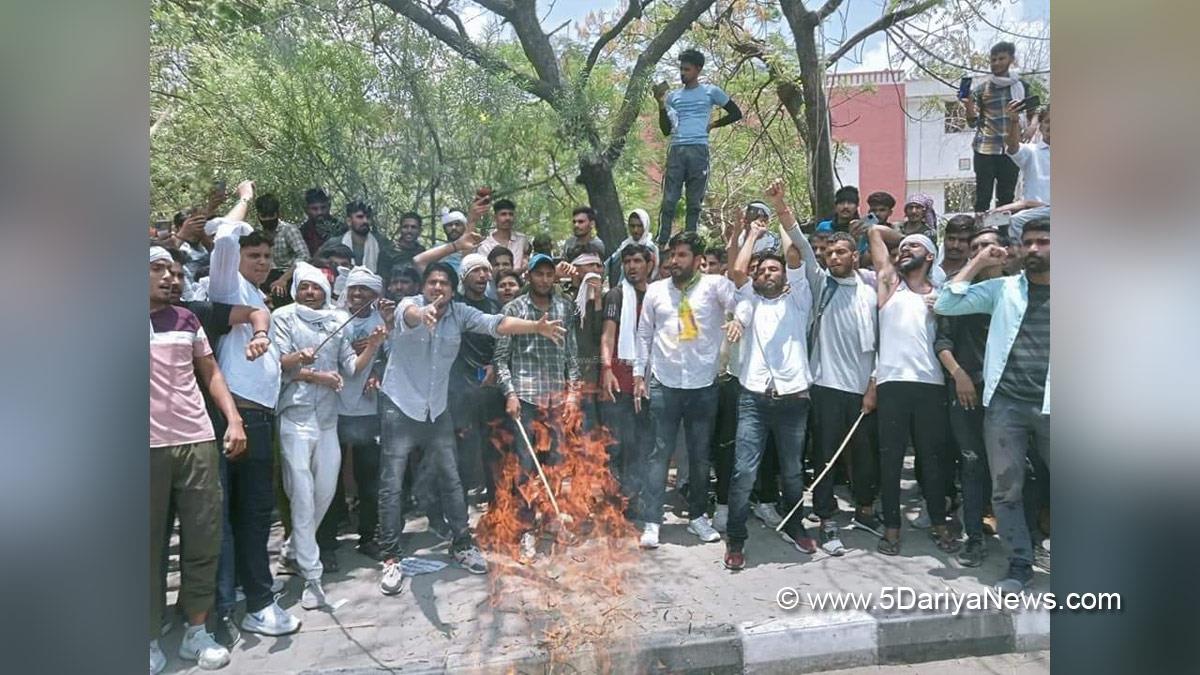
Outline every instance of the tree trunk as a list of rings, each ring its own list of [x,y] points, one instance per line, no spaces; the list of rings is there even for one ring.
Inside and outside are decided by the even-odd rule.
[[[575,182],[583,185],[587,191],[589,204],[596,211],[597,225],[597,234],[604,243],[607,252],[611,253],[625,237],[625,220],[611,165],[603,160],[597,161],[581,157],[579,166],[580,172]]]
[[[816,25],[806,21],[803,30],[793,30],[802,80],[805,120],[807,131],[809,165],[808,169],[812,180],[810,199],[814,217],[820,219],[832,214],[834,205],[834,186],[832,148],[828,123],[828,104],[824,91],[825,70],[816,43]]]

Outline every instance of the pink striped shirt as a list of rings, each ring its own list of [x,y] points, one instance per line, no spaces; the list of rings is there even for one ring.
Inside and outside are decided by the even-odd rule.
[[[194,359],[213,354],[205,333],[197,317],[187,309],[171,306],[150,314],[150,448],[191,444],[216,440],[195,375]]]

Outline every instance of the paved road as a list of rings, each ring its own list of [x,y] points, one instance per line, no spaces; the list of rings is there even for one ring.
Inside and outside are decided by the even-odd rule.
[[[824,671],[829,675],[949,675],[972,674],[1017,675],[1042,675],[1050,672],[1050,651],[1042,651],[1023,654],[1010,654],[939,661],[908,665],[877,666],[830,671]]]

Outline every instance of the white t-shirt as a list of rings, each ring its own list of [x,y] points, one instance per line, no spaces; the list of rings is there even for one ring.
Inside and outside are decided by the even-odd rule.
[[[943,371],[933,349],[936,336],[936,315],[925,303],[925,297],[914,292],[901,280],[898,287],[884,306],[879,309],[878,318],[880,337],[876,380],[879,385],[889,382],[916,382],[940,385],[944,383]]]
[[[736,315],[745,328],[740,344],[739,383],[748,390],[763,395],[771,384],[778,395],[793,394],[807,390],[812,382],[808,367],[806,332],[812,301],[806,276],[800,268],[787,268],[786,275],[790,288],[788,292],[772,299],[765,298],[755,292],[752,283],[748,282],[738,290],[739,300]]]
[[[1009,155],[1020,169],[1024,183],[1023,196],[1025,200],[1036,200],[1046,205],[1050,205],[1050,174],[1051,170],[1050,161],[1050,146],[1043,142],[1020,144],[1016,152]]]

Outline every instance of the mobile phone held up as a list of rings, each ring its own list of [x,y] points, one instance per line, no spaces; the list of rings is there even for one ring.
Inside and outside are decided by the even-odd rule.
[[[972,80],[972,76],[963,76],[960,80],[958,91],[958,96],[959,100],[968,98],[971,92]]]
[[[1024,98],[1019,104],[1019,111],[1023,112],[1036,111],[1040,108],[1040,96],[1035,95]]]

